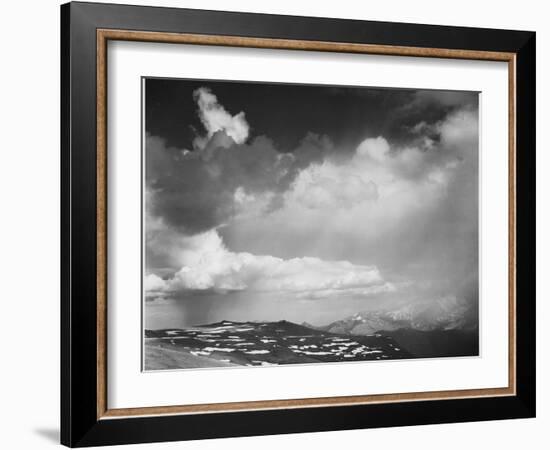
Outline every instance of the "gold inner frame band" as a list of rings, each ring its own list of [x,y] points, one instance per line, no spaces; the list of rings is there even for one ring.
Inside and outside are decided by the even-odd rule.
[[[516,175],[515,162],[516,154],[515,141],[516,119],[516,53],[469,50],[413,47],[317,41],[258,38],[231,36],[170,33],[107,29],[97,29],[97,38],[97,210],[97,419],[111,419],[133,416],[143,416],[208,413],[336,406],[428,400],[439,400],[484,397],[511,396],[516,395]],[[399,56],[499,61],[508,63],[509,85],[508,138],[509,178],[508,182],[509,230],[508,234],[509,266],[508,306],[509,310],[508,367],[508,387],[495,388],[385,394],[239,402],[109,409],[107,402],[107,200],[107,44],[110,40],[259,48],[369,54]]]

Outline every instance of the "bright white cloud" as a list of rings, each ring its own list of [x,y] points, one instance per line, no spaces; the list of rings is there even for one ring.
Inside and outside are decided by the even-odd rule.
[[[146,292],[153,291],[161,291],[164,289],[165,285],[165,281],[161,278],[158,276],[154,274],[148,274],[144,279],[144,289]]]
[[[443,146],[459,151],[461,153],[471,148],[473,143],[477,143],[479,132],[479,125],[477,113],[469,109],[465,109],[456,111],[447,116],[444,121],[439,122],[436,126],[441,136],[441,141]]]
[[[147,275],[145,286],[149,296],[193,290],[239,291],[246,290],[260,292],[285,292],[294,293],[297,298],[314,299],[340,294],[344,295],[355,294],[367,295],[392,290],[394,286],[384,281],[376,266],[356,265],[348,261],[327,261],[311,257],[292,258],[287,260],[268,255],[255,255],[244,252],[239,253],[228,251],[217,231],[213,230],[192,237],[187,237],[187,249],[182,258],[184,265],[171,279],[163,280],[154,275]]]
[[[378,197],[378,189],[376,184],[365,175],[349,169],[345,166],[339,166],[327,161],[320,164],[313,164],[298,175],[291,189],[286,195],[286,201],[291,205],[295,203],[313,210],[329,210],[333,208],[348,208],[367,201],[375,201]]]
[[[450,114],[429,133],[438,136],[432,149],[413,143],[406,148],[395,148],[382,136],[365,139],[346,159],[340,152],[336,157],[326,156],[323,161],[312,163],[298,173],[290,187],[282,196],[281,207],[255,217],[236,216],[223,231],[229,247],[245,249],[256,254],[269,253],[271,247],[264,236],[275,236],[278,247],[286,250],[286,255],[310,255],[325,259],[340,258],[409,271],[419,278],[423,276],[427,279],[436,275],[442,279],[461,278],[463,269],[461,265],[454,274],[453,270],[476,252],[471,240],[465,245],[465,236],[475,233],[477,222],[475,197],[477,186],[476,176],[478,129],[477,114],[475,110],[464,109]],[[414,271],[423,266],[427,268],[420,276]]]
[[[277,211],[279,215],[293,217],[296,222],[306,215],[311,225],[312,213],[306,209],[317,209],[318,214],[336,218],[338,223],[345,223],[347,217],[354,224],[367,219],[372,226],[380,226],[420,214],[437,206],[446,195],[455,175],[477,144],[478,127],[477,114],[468,109],[455,112],[436,125],[440,138],[439,146],[428,151],[424,148],[411,147],[392,149],[385,137],[368,138],[359,144],[351,158],[345,162],[327,159],[320,163],[310,165],[297,176],[291,188],[285,195],[286,210]],[[329,224],[323,220],[313,221],[326,228]]]
[[[386,160],[390,149],[388,141],[380,136],[376,138],[368,138],[363,141],[359,145],[356,150],[356,155],[360,157],[368,157],[375,161],[382,162]]]
[[[195,145],[202,150],[215,133],[219,131],[224,131],[226,135],[232,138],[235,143],[240,144],[244,143],[249,135],[249,125],[246,120],[244,111],[233,116],[219,103],[217,97],[208,89],[203,87],[198,89],[194,93],[194,98],[197,103],[199,116],[207,132],[207,137],[200,137],[195,140]]]
[[[285,195],[285,208],[275,213],[280,216],[293,217],[295,222],[311,223],[312,216],[326,216],[329,221],[321,220],[313,222],[324,227],[329,225],[331,216],[340,224],[345,224],[350,220],[355,224],[352,228],[357,229],[357,224],[368,220],[370,226],[381,226],[416,213],[421,213],[441,199],[456,165],[438,166],[426,169],[426,154],[417,148],[408,148],[392,153],[388,142],[382,136],[374,139],[367,139],[360,144],[352,158],[344,163],[326,160],[319,164],[312,164],[297,176],[291,188]],[[422,170],[422,176],[418,173]]]

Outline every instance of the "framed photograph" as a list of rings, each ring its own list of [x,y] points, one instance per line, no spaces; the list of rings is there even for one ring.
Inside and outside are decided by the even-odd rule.
[[[533,32],[69,2],[61,7],[62,219],[61,442],[70,447],[535,417],[535,36]]]

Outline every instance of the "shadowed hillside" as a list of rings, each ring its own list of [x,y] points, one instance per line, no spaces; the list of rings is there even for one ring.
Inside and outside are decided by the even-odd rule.
[[[310,328],[287,321],[271,322],[241,322],[223,321],[206,325],[183,329],[145,330],[145,370],[155,370],[184,368],[218,367],[228,365],[257,366],[330,362],[340,362],[411,358],[391,337],[378,334],[367,336],[348,336]]]

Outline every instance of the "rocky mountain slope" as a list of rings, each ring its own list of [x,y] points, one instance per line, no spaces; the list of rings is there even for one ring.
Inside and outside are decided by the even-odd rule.
[[[152,370],[163,368],[171,368],[216,367],[226,364],[231,365],[260,366],[286,364],[303,364],[307,363],[357,361],[411,358],[410,354],[399,347],[391,337],[378,334],[370,336],[352,336],[314,329],[286,321],[272,322],[243,322],[224,321],[205,325],[183,329],[145,330],[145,368]],[[166,364],[162,361],[163,356],[167,359]],[[151,355],[150,362],[147,355]]]
[[[477,309],[467,302],[451,297],[445,297],[435,301],[412,303],[396,309],[369,311],[361,312],[319,328],[334,333],[343,333],[355,335],[367,335],[382,331],[394,331],[400,329],[410,329],[420,331],[447,330],[472,330],[477,328]]]

